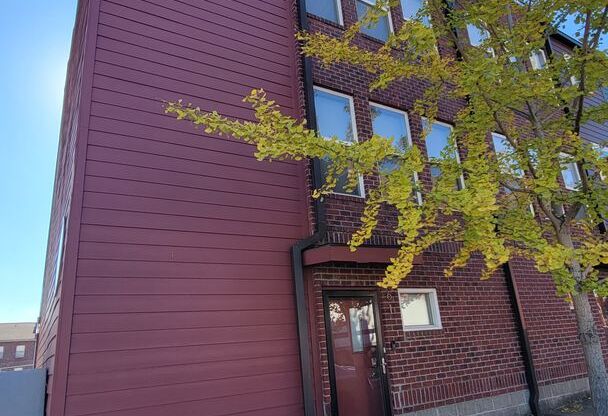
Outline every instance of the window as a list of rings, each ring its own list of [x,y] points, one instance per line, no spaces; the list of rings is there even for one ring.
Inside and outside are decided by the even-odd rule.
[[[370,104],[371,110],[373,133],[380,136],[388,138],[392,138],[392,144],[398,150],[403,151],[412,146],[409,124],[407,113],[377,104]],[[388,173],[397,167],[395,161],[389,159],[382,163],[381,170]],[[418,191],[416,196],[418,203],[422,204],[421,196]],[[419,181],[416,174],[413,178],[415,182]]]
[[[4,347],[2,346],[0,346],[0,359],[3,359],[4,355]]]
[[[441,329],[442,327],[436,291],[435,289],[400,289],[398,290],[403,329],[407,331],[426,330]]]
[[[511,157],[515,151],[504,135],[497,133],[492,133],[492,137],[494,150],[497,155],[499,162],[504,170],[504,173],[513,175],[520,178],[524,176],[523,171],[516,164],[515,158]]]
[[[489,38],[489,34],[487,30],[476,25],[468,23],[467,26],[467,33],[469,38],[469,42],[471,46],[476,47],[480,46],[483,42]]]
[[[15,358],[23,358],[25,355],[25,345],[17,345],[16,347],[15,354]]]
[[[329,138],[334,137],[346,143],[357,143],[357,137],[354,108],[352,97],[341,94],[321,88],[315,86],[314,91],[314,98],[318,132],[322,137]],[[355,190],[351,192],[346,191],[345,187],[347,179],[347,174],[345,173],[338,178],[335,193],[352,195],[363,197],[363,188],[362,177],[359,181],[359,184]],[[322,176],[327,174],[328,160],[321,159]]]
[[[566,189],[571,190],[575,190],[580,183],[581,179],[580,173],[577,164],[573,161],[562,164],[562,176]],[[568,158],[569,155],[562,154],[562,157]]]
[[[387,14],[381,16],[377,22],[363,27],[361,29],[362,33],[382,41],[387,41],[389,36],[392,31],[392,23],[390,17],[390,11],[387,11]],[[368,12],[370,10],[375,6],[377,0],[355,0],[358,20],[362,20]]]
[[[426,149],[430,164],[431,177],[434,182],[441,174],[440,166],[433,160],[441,159],[443,158],[443,154],[449,143],[449,138],[452,132],[452,127],[447,124],[435,121],[432,126],[426,138]],[[458,180],[457,186],[459,190],[464,188],[464,178],[461,176]],[[455,152],[454,156],[459,163],[460,161],[458,152]],[[425,128],[427,121],[423,118],[423,128]]]
[[[337,23],[341,25],[343,24],[342,14],[340,0],[306,0],[306,6],[307,12],[323,18],[330,21]]]
[[[518,178],[524,178],[524,171],[518,166],[516,160],[509,156],[515,152],[513,148],[504,135],[493,132],[492,137],[494,150],[496,154],[501,168],[503,173],[512,175]],[[529,212],[535,217],[535,211],[533,203],[529,203]],[[503,187],[503,191],[507,194],[511,193],[510,189],[506,187]],[[517,184],[513,182],[512,188],[516,189]]]
[[[575,75],[571,75],[569,78],[570,85],[573,86],[578,86],[580,82],[576,76]],[[563,56],[563,58],[567,61],[569,61],[571,58],[572,57],[568,54],[564,53]]]
[[[418,14],[425,4],[425,0],[401,0],[401,6],[404,20],[411,20],[417,18]],[[422,23],[427,26],[430,26],[430,21],[429,17],[425,15],[426,16],[422,16]]]
[[[532,69],[536,70],[540,70],[545,68],[547,64],[546,56],[544,50],[540,49],[533,52],[530,58]]]

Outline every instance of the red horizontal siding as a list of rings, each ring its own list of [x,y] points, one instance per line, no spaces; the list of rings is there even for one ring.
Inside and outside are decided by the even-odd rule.
[[[204,135],[163,112],[163,100],[183,99],[208,110],[217,110],[228,116],[251,120],[254,114],[242,98],[254,88],[264,88],[286,110],[296,115],[299,110],[292,1],[266,0],[252,3],[239,1],[149,0],[98,0],[96,38],[95,61],[91,71],[90,111],[87,134],[78,139],[87,141],[83,189],[66,400],[61,416],[100,415],[296,415],[302,413],[290,247],[307,233],[304,166],[293,161],[257,162],[252,147],[234,140]]]

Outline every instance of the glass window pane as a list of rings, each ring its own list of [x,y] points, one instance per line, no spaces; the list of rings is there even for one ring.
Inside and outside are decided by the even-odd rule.
[[[4,347],[2,346],[0,346],[0,359],[2,359],[4,355]]]
[[[571,162],[566,164],[563,168],[562,173],[563,180],[565,185],[567,189],[576,189],[580,182],[580,177],[577,165],[573,162]]]
[[[317,128],[321,136],[328,138],[335,137],[345,142],[356,142],[355,128],[353,124],[353,115],[349,98],[317,89],[315,89],[314,93]],[[337,193],[355,195],[362,195],[359,183],[354,190],[349,192],[345,188],[347,181],[347,174],[346,172],[337,178],[337,185],[333,191]],[[320,159],[321,171],[321,176],[326,176],[329,163],[326,159]]]
[[[427,155],[431,158],[440,158],[443,151],[449,144],[448,139],[451,133],[451,128],[446,125],[437,123],[433,123],[431,129],[426,138],[426,143]]]
[[[25,354],[25,346],[23,345],[19,345],[16,347],[15,358],[23,358]]]
[[[354,129],[352,123],[352,118],[350,100],[346,97],[332,94],[315,88],[314,92],[315,108],[317,123],[317,127],[320,135],[327,138],[336,137],[342,141],[351,142],[355,141]]]
[[[533,52],[531,57],[531,61],[532,67],[533,69],[537,70],[545,68],[546,64],[546,58],[544,53],[542,50],[538,50],[534,52]]]
[[[361,32],[367,35],[380,40],[386,41],[391,31],[390,29],[389,16],[384,14],[378,21],[370,27],[369,25],[365,26],[361,28]],[[368,1],[360,0],[356,0],[356,7],[358,20],[363,19],[367,13],[372,7],[371,3],[375,4],[375,0]]]
[[[417,15],[424,5],[424,0],[401,0],[401,6],[404,19],[408,20],[415,19]],[[428,26],[430,25],[430,21],[427,15],[422,18],[422,23]]]
[[[400,301],[403,325],[408,326],[426,326],[434,324],[432,315],[430,312],[429,297],[429,293],[405,293],[400,295]]]
[[[374,134],[387,138],[391,138],[394,147],[402,152],[409,147],[407,120],[405,114],[403,113],[374,105],[371,105],[372,126]],[[389,173],[398,167],[396,160],[386,159],[380,167],[382,172]]]
[[[388,109],[371,105],[373,133],[386,138],[392,138],[393,146],[402,151],[409,147],[409,143],[407,135],[407,122],[404,114],[396,111],[392,111]]]
[[[331,21],[337,23],[341,23],[340,20],[338,8],[338,0],[306,0],[306,6],[307,12]]]
[[[486,30],[478,27],[478,26],[471,24],[467,24],[467,30],[470,44],[473,46],[479,46],[488,38],[488,34]]]
[[[516,162],[513,158],[514,149],[506,139],[505,137],[501,135],[496,133],[492,133],[492,137],[494,150],[497,155],[502,155],[509,156],[502,159],[502,161],[499,157],[499,162],[505,164],[500,166],[505,169],[504,173],[513,175],[519,177],[524,177],[524,172],[517,165],[516,167]]]

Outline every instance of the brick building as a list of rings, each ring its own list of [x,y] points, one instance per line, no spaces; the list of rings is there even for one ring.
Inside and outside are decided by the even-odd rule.
[[[360,219],[366,190],[375,178],[362,178],[359,189],[350,194],[338,192],[315,203],[310,198],[311,186],[323,168],[321,162],[255,162],[252,147],[234,140],[206,136],[164,114],[162,100],[181,99],[232,117],[252,120],[252,113],[240,100],[253,88],[263,87],[291,116],[306,117],[323,134],[334,134],[347,140],[364,140],[376,131],[405,138],[431,154],[441,145],[462,102],[445,99],[441,103],[432,146],[419,140],[423,122],[410,111],[424,88],[413,80],[397,82],[386,90],[368,93],[369,74],[348,66],[323,67],[299,58],[292,34],[301,27],[337,35],[368,7],[365,0],[261,0],[257,2],[212,0],[80,0],[68,73],[48,249],[36,366],[48,369],[47,414],[51,416],[110,415],[289,415],[522,414],[586,391],[585,367],[570,306],[556,296],[551,278],[538,273],[526,262],[512,262],[488,282],[479,281],[479,260],[446,281],[442,272],[457,247],[452,243],[439,244],[420,257],[414,270],[398,291],[384,291],[375,286],[395,248],[396,238],[390,231],[393,218],[387,211],[369,244],[352,254],[345,245]],[[396,6],[388,18],[356,40],[363,46],[375,48],[393,27],[397,27],[414,11]],[[576,46],[570,38],[558,33],[531,65]],[[602,144],[608,127],[589,125],[586,138]],[[429,184],[433,173],[429,166],[418,179]],[[440,53],[454,53],[440,43]]]
[[[33,368],[34,364],[35,346],[35,323],[0,323],[0,371],[19,371]]]

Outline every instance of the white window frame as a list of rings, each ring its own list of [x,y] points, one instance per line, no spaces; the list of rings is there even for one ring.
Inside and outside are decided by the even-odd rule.
[[[402,323],[402,327],[405,332],[421,331],[426,330],[439,330],[443,329],[438,300],[437,293],[435,288],[400,288],[398,291],[398,296],[399,306]],[[409,326],[405,325],[403,315],[404,311],[401,305],[401,294],[428,294],[429,305],[429,310],[433,324],[427,325],[415,325]]]
[[[462,166],[459,151],[459,146],[455,137],[454,139],[454,143],[456,147],[455,152],[456,159],[458,164]],[[435,119],[434,123],[449,127],[450,131],[451,131],[450,136],[452,135],[453,131],[453,125]],[[460,190],[465,190],[466,186],[463,173],[460,176]],[[425,149],[427,161],[431,162],[430,161],[428,153],[428,149],[426,146],[426,137],[425,139]],[[423,123],[428,123],[428,119],[422,116]]]
[[[26,347],[24,344],[20,344],[15,347],[15,358],[23,358],[25,357]],[[20,346],[22,351],[20,353]]]
[[[547,65],[548,64],[547,57],[545,52],[543,48],[536,50],[532,53],[532,54],[529,59],[533,70],[540,70],[544,69]],[[538,53],[539,51],[542,56],[544,61],[544,66],[542,67],[538,67],[534,60],[535,53]]]
[[[391,9],[389,5],[386,10],[388,11],[387,16],[389,25],[389,36],[391,35],[390,34],[394,34],[394,29],[392,19]],[[355,0],[355,3],[358,1],[365,3],[373,7],[377,5],[375,0],[369,1],[371,0]],[[370,35],[368,35],[364,33],[361,33],[376,40],[377,41],[385,43],[382,39],[378,39]],[[357,17],[357,21],[359,21],[358,15]],[[356,8],[356,4],[355,5]]]
[[[313,90],[317,90],[333,95],[341,97],[348,99],[349,103],[353,133],[353,142],[348,142],[344,141],[345,144],[355,143],[359,143],[356,121],[355,109],[354,105],[354,101],[352,96],[322,87],[317,86],[313,86]],[[365,199],[365,193],[364,180],[362,175],[359,175],[359,183],[360,195],[353,194],[343,193],[332,191],[331,194],[353,197],[363,199]],[[317,110],[315,104],[315,112]],[[325,137],[324,137],[326,139],[330,139]]]
[[[336,6],[337,13],[338,17],[338,21],[337,24],[341,26],[344,26],[343,14],[341,0],[332,0]],[[322,16],[319,16],[314,13],[307,10],[306,9],[306,13],[310,13],[311,15],[316,16],[327,21],[330,21]]]
[[[408,146],[413,147],[414,146],[411,133],[408,113],[405,111],[370,101],[369,103],[370,107],[377,107],[382,108],[388,111],[399,113],[403,115],[405,120],[406,131]],[[416,199],[419,205],[422,205],[423,201],[421,192],[418,190],[416,193]],[[412,173],[414,177],[414,181],[417,186],[420,186],[419,177],[417,172]],[[372,128],[372,134],[373,132],[373,126]]]
[[[572,191],[576,191],[576,187],[573,188],[568,186],[564,177],[564,170],[567,170],[569,165],[573,165],[575,167],[574,172],[576,176],[576,181],[579,185],[582,180],[581,171],[580,173],[579,168],[576,162],[569,162],[564,165],[562,165],[562,168],[560,172],[563,180],[565,189]],[[561,157],[567,158],[568,157],[572,157],[572,156],[565,153],[561,153]]]

